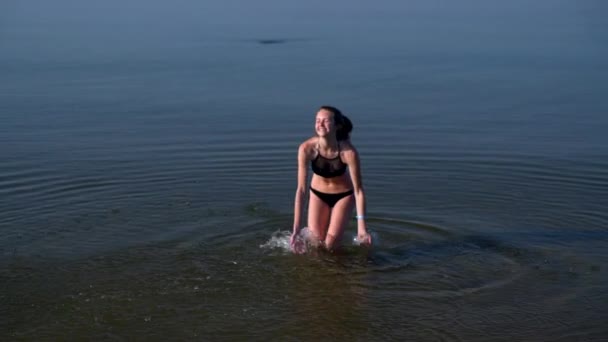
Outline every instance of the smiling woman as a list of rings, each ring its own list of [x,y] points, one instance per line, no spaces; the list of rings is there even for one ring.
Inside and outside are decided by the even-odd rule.
[[[299,146],[298,155],[298,171],[297,188],[295,197],[293,231],[291,238],[291,243],[293,250],[299,250],[297,238],[301,230],[305,194],[309,162],[313,173],[310,184],[308,214],[308,224],[311,234],[312,243],[321,245],[330,250],[337,248],[353,209],[356,205],[358,228],[357,239],[365,244],[371,244],[371,237],[367,231],[365,220],[365,197],[363,189],[358,152],[352,144],[349,139],[353,126],[350,120],[336,108],[331,106],[322,106],[316,114],[315,129],[316,135],[306,140]]]

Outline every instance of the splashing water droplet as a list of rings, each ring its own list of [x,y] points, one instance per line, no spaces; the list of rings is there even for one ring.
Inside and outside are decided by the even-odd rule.
[[[269,249],[281,249],[287,252],[292,252],[298,254],[305,253],[308,249],[308,244],[310,236],[310,231],[308,227],[303,227],[295,239],[293,249],[290,243],[292,233],[289,231],[277,231],[273,233],[269,240],[260,246],[260,248]]]

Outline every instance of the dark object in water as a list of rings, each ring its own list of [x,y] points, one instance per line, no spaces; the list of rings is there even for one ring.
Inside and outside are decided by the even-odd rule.
[[[266,45],[275,44],[281,44],[286,42],[288,40],[282,39],[260,39],[259,38],[258,43]]]

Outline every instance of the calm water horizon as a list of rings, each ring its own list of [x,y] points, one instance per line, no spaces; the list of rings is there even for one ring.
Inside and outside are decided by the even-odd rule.
[[[439,1],[329,2],[240,1],[116,2],[93,3],[62,0],[57,2],[9,1],[0,5],[0,280],[0,340],[55,340],[59,339],[258,340],[596,341],[608,339],[606,244],[608,240],[608,105],[606,81],[608,75],[606,5],[598,1],[465,1],[455,4]],[[370,228],[377,240],[370,251],[353,245],[354,222],[340,252],[292,255],[286,247],[292,220],[297,145],[313,134],[314,115],[319,105],[337,105],[354,123],[352,141],[361,154]]]

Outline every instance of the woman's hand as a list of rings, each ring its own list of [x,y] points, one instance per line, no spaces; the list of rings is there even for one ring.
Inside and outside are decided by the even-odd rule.
[[[300,233],[300,229],[294,229],[294,231],[291,236],[290,239],[290,248],[292,252],[297,254],[301,254],[306,252],[306,243],[299,234]]]
[[[359,232],[357,236],[357,241],[360,243],[358,244],[370,246],[372,245],[372,239],[371,235],[367,232]]]
[[[290,247],[293,249],[295,243],[297,238],[298,233],[294,232],[293,232],[290,238]]]
[[[300,229],[298,228],[294,228],[293,231],[292,235],[290,237],[290,247],[293,249],[296,242],[298,236],[300,232]]]

